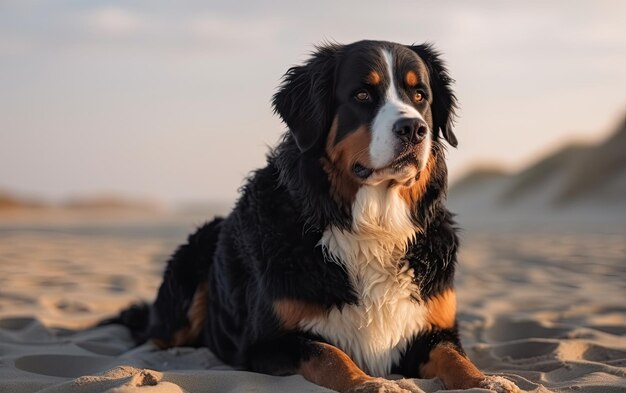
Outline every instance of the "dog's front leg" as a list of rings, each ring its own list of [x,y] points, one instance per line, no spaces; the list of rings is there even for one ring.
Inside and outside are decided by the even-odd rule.
[[[458,346],[450,342],[443,341],[436,345],[430,350],[427,362],[420,367],[420,374],[425,378],[433,378],[438,377],[447,389],[455,389],[484,388],[492,390],[501,393],[514,393],[519,392],[519,388],[513,383],[501,377],[486,376],[469,360]]]
[[[438,344],[430,350],[427,362],[420,366],[420,373],[423,378],[439,378],[447,389],[466,389],[475,387],[479,387],[483,380],[485,380],[485,376],[460,350],[457,346],[449,342],[443,342]]]
[[[329,344],[297,336],[287,336],[280,339],[254,346],[249,355],[250,363],[249,370],[275,375],[284,375],[299,374],[309,381],[321,386],[343,393],[410,393],[393,382],[382,378],[375,378],[368,375],[358,367],[346,353]]]

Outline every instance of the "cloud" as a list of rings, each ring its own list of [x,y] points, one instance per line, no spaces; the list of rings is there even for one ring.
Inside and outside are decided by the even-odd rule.
[[[122,36],[134,33],[145,27],[146,21],[129,10],[121,7],[111,6],[106,6],[87,11],[82,16],[82,24],[90,30],[98,34],[107,35]]]
[[[11,56],[20,55],[28,52],[32,47],[32,42],[25,37],[15,36],[0,36],[0,56]]]
[[[188,29],[192,36],[201,40],[218,41],[231,44],[241,44],[261,40],[268,42],[276,37],[284,26],[281,20],[276,18],[241,18],[235,19],[222,16],[210,15],[203,15],[192,18],[189,22]]]

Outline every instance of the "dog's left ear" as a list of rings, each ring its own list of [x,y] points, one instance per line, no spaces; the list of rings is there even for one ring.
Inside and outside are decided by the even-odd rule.
[[[278,91],[273,98],[274,112],[280,115],[289,128],[300,150],[304,152],[313,147],[323,133],[331,127],[334,91],[334,76],[338,55],[341,49],[341,45],[331,44],[315,48],[316,52],[312,56],[304,65],[290,68],[285,74]]]
[[[451,86],[454,81],[449,75],[444,63],[441,59],[439,52],[435,50],[431,44],[421,44],[423,45],[409,46],[408,48],[414,51],[425,63],[428,69],[431,87],[433,94],[433,100],[431,108],[433,119],[433,127],[436,133],[440,130],[443,136],[451,146],[456,147],[458,143],[457,139],[452,130],[457,106],[457,100]]]

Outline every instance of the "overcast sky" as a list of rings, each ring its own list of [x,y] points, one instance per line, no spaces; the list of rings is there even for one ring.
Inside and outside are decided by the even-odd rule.
[[[457,178],[477,163],[500,163],[514,170],[570,139],[597,140],[606,136],[626,110],[626,1],[388,1],[190,1],[64,1],[0,0],[0,188],[53,198],[106,192],[161,200],[168,203],[233,198],[247,173],[263,164],[268,145],[274,145],[285,128],[271,112],[270,99],[285,69],[304,60],[314,44],[326,39],[345,43],[365,38],[390,40],[408,44],[431,41],[443,52],[455,81],[461,109],[455,132],[460,142],[458,149],[449,149],[450,176]]]

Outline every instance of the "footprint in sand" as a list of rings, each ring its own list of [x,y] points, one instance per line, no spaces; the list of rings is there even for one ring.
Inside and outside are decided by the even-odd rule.
[[[59,310],[69,313],[86,313],[91,311],[89,307],[81,302],[73,300],[62,299],[56,302],[55,307]]]
[[[21,370],[37,374],[59,377],[72,378],[98,373],[118,365],[118,362],[111,358],[103,357],[72,355],[48,354],[34,355],[25,356],[15,359],[15,367]]]
[[[33,323],[38,322],[33,318],[4,318],[0,320],[0,329],[8,330],[13,331],[17,331],[22,330],[28,327]]]
[[[83,342],[75,342],[75,345],[87,351],[98,355],[111,356],[117,356],[122,354],[129,349],[104,343],[88,341]]]
[[[534,358],[554,358],[554,354],[559,345],[558,343],[547,340],[539,339],[532,339],[512,343],[500,344],[496,344],[492,350],[493,354],[501,358],[508,358],[512,360]]]
[[[523,320],[519,321],[502,319],[497,319],[493,325],[486,330],[485,335],[486,341],[497,342],[503,342],[534,338],[559,338],[565,336],[571,329],[563,327],[553,326],[547,326],[538,321],[530,320]]]

